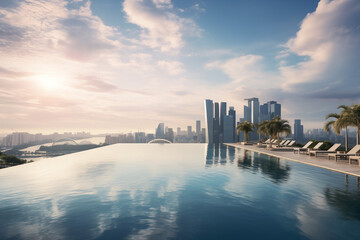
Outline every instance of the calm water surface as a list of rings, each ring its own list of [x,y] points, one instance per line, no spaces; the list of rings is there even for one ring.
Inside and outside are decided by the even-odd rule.
[[[49,159],[21,166],[0,170],[0,239],[360,239],[360,192],[355,183],[355,179],[351,178],[349,184],[345,184],[344,175],[243,150],[226,147],[209,148],[206,144],[119,144]]]

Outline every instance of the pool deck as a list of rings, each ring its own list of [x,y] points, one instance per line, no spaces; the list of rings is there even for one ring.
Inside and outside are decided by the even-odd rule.
[[[357,177],[360,177],[360,166],[357,164],[349,164],[349,160],[340,160],[336,161],[333,159],[329,161],[327,157],[321,156],[316,158],[313,156],[311,157],[305,154],[294,154],[293,151],[280,151],[270,150],[263,147],[259,147],[255,145],[243,145],[235,143],[224,143],[225,145],[252,151],[272,156],[287,160],[301,163],[329,170]]]

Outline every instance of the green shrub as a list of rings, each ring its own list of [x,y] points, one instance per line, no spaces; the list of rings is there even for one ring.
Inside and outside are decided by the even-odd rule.
[[[15,156],[11,155],[2,155],[1,158],[6,164],[16,165],[26,163],[26,160],[23,160]]]

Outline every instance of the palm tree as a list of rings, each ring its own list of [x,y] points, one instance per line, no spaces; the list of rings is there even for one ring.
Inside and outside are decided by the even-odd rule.
[[[360,105],[357,105],[355,104],[349,107],[343,105],[339,106],[344,109],[343,110],[342,112],[347,121],[349,122],[350,126],[352,126],[356,127],[357,131],[357,135],[356,140],[357,138],[357,143],[358,145],[360,141],[359,137],[360,129]]]
[[[262,134],[266,136],[269,135],[269,122],[270,121],[266,120],[258,124],[257,125],[257,129],[259,136],[259,140],[261,135]]]
[[[254,126],[253,124],[246,121],[243,122],[238,124],[237,128],[237,132],[239,135],[240,131],[244,132],[244,142],[247,142],[248,140],[248,133],[252,131],[253,131]]]
[[[342,108],[343,110],[339,113],[341,114],[331,113],[326,116],[326,119],[332,118],[336,120],[331,120],[325,123],[324,128],[324,129],[328,134],[330,131],[330,126],[334,132],[338,135],[341,135],[341,130],[345,128],[345,146],[346,152],[348,149],[348,131],[347,127],[351,125],[351,120],[350,122],[351,116],[351,111],[350,107],[343,105],[339,105],[338,109]]]
[[[289,124],[288,120],[284,120],[279,118],[281,117],[277,116],[270,121],[268,125],[269,129],[269,134],[274,138],[280,138],[280,134],[283,133],[287,136],[291,134],[291,127]]]

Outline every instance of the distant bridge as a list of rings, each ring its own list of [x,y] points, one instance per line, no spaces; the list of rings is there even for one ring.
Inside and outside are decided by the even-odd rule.
[[[166,139],[154,139],[150,141],[149,140],[148,144],[157,143],[170,143],[171,145],[172,142]]]
[[[75,140],[68,138],[62,138],[64,139],[60,139],[53,142],[52,146],[53,146],[57,143],[62,142],[69,142],[69,141],[73,143],[75,144],[73,145],[78,145],[78,144]]]

